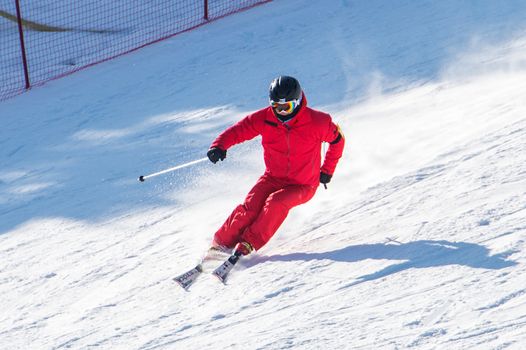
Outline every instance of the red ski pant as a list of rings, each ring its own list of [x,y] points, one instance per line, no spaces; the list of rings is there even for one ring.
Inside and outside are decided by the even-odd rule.
[[[258,181],[248,194],[243,204],[237,206],[219,230],[215,233],[214,241],[218,244],[231,248],[241,241],[245,241],[249,243],[257,250],[266,244],[278,229],[287,216],[290,209],[308,201],[313,197],[316,191],[316,187],[308,185],[291,185],[265,174]]]

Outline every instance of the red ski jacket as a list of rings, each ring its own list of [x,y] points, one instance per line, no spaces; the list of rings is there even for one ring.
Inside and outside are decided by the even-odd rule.
[[[297,184],[319,186],[320,171],[332,175],[343,152],[345,140],[341,131],[337,125],[333,123],[330,115],[307,107],[307,100],[303,94],[299,112],[288,122],[281,122],[274,113],[271,106],[254,112],[227,129],[216,138],[211,147],[217,147],[226,150],[234,145],[261,135],[266,169],[266,173],[283,181],[290,184]],[[321,161],[321,142],[328,142],[329,146],[322,166]]]

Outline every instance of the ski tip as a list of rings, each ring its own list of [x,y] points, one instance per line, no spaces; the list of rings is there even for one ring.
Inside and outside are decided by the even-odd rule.
[[[191,287],[192,283],[185,283],[177,278],[177,277],[171,279],[176,283],[184,290],[188,292],[190,287]]]
[[[212,273],[212,275],[218,279],[222,284],[226,285],[226,277],[223,277],[215,273]]]
[[[172,278],[172,282],[173,281],[183,288],[184,290],[185,288],[182,282],[180,281],[176,278]]]
[[[178,281],[174,279],[173,281],[177,283],[184,291],[189,292],[189,287],[191,286],[186,286],[179,281]]]

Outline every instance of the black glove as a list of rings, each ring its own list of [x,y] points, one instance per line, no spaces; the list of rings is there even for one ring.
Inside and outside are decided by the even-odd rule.
[[[226,150],[221,150],[223,149],[216,147],[212,147],[214,148],[209,149],[207,153],[207,155],[211,162],[215,164],[216,162],[220,160],[223,161],[226,157]]]
[[[332,177],[332,175],[322,172],[320,172],[320,183],[322,183],[326,189],[328,189],[327,188],[326,184],[330,182]]]

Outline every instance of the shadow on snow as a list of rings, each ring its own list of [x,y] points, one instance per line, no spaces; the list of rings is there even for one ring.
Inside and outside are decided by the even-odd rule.
[[[487,248],[479,244],[463,242],[452,242],[444,240],[420,240],[401,244],[388,244],[384,243],[374,244],[353,245],[337,250],[315,253],[294,253],[282,255],[276,255],[262,258],[263,261],[298,261],[330,260],[338,262],[356,262],[369,259],[386,260],[406,260],[403,262],[392,264],[376,272],[360,276],[352,283],[346,287],[368,281],[372,281],[413,268],[425,268],[455,265],[483,269],[501,269],[517,265],[514,261],[506,259],[515,251],[506,251],[492,256]]]

